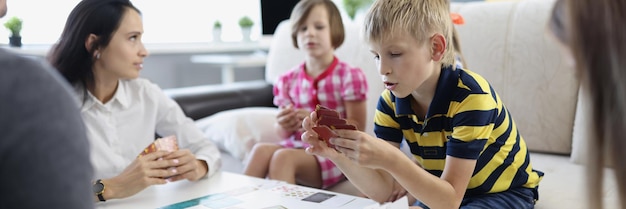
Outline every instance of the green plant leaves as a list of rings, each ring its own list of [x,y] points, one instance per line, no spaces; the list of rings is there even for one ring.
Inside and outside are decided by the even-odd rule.
[[[240,18],[238,23],[240,27],[244,28],[251,27],[255,24],[254,23],[248,16],[243,16],[245,17]]]
[[[7,22],[5,22],[4,26],[11,31],[13,37],[14,36],[18,37],[20,36],[20,32],[22,28],[22,20],[14,16],[15,17],[10,18]]]
[[[353,20],[354,20],[356,13],[359,9],[363,8],[371,4],[372,2],[372,0],[343,0],[343,5],[349,17]]]

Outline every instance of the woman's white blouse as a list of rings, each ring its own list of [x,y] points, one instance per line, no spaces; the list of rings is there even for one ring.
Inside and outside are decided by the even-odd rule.
[[[139,78],[131,80],[120,80],[116,91],[112,99],[103,104],[82,87],[76,87],[82,116],[85,123],[91,148],[91,161],[95,171],[94,179],[109,178],[119,175],[138,155],[147,146],[155,140],[155,133],[162,136],[176,135],[180,149],[189,149],[198,159],[205,160],[209,169],[207,177],[213,175],[221,166],[220,152],[214,143],[205,137],[190,118],[186,117],[176,102],[164,94],[158,86],[145,79]]]

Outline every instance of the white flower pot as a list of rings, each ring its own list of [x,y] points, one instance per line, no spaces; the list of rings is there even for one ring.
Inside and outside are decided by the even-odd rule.
[[[212,33],[213,41],[216,42],[221,42],[222,40],[221,38],[222,32],[221,28],[213,28]]]
[[[247,28],[241,28],[243,41],[246,42],[247,42],[251,41],[251,37],[250,39],[251,33],[251,28],[249,27],[245,27]]]

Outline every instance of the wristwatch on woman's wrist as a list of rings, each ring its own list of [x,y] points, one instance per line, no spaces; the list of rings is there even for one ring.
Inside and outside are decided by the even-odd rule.
[[[103,196],[103,194],[105,190],[105,186],[102,182],[101,179],[97,179],[93,185],[93,191],[97,196],[99,200],[100,201],[102,202],[106,201]]]

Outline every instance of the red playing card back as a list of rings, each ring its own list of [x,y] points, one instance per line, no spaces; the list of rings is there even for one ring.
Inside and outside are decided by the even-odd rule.
[[[318,117],[325,117],[338,118],[340,117],[338,112],[336,112],[336,111],[324,108],[317,108],[316,111]]]
[[[317,104],[315,108],[315,111],[322,109],[325,110],[330,110],[330,108],[328,108],[322,105],[318,104]]]
[[[339,113],[337,111],[328,108],[321,105],[317,105],[315,110],[318,117],[315,126],[313,129],[319,136],[321,140],[325,141],[328,147],[334,148],[334,145],[329,144],[329,139],[338,136],[332,130],[340,129],[357,130],[356,126],[347,123],[345,119],[341,118]]]
[[[333,148],[334,148],[334,145],[333,145],[329,142],[330,138],[338,136],[328,127],[326,126],[317,126],[312,128],[319,136],[319,138],[323,140],[326,143],[328,147]]]
[[[357,129],[354,125],[348,124],[342,124],[340,125],[331,125],[330,128],[334,130],[335,129],[344,129],[353,130],[357,130]]]
[[[322,116],[318,119],[317,124],[318,125],[325,125],[331,127],[329,126],[338,125],[342,125],[347,124],[346,120],[339,118],[334,118],[326,116]]]

